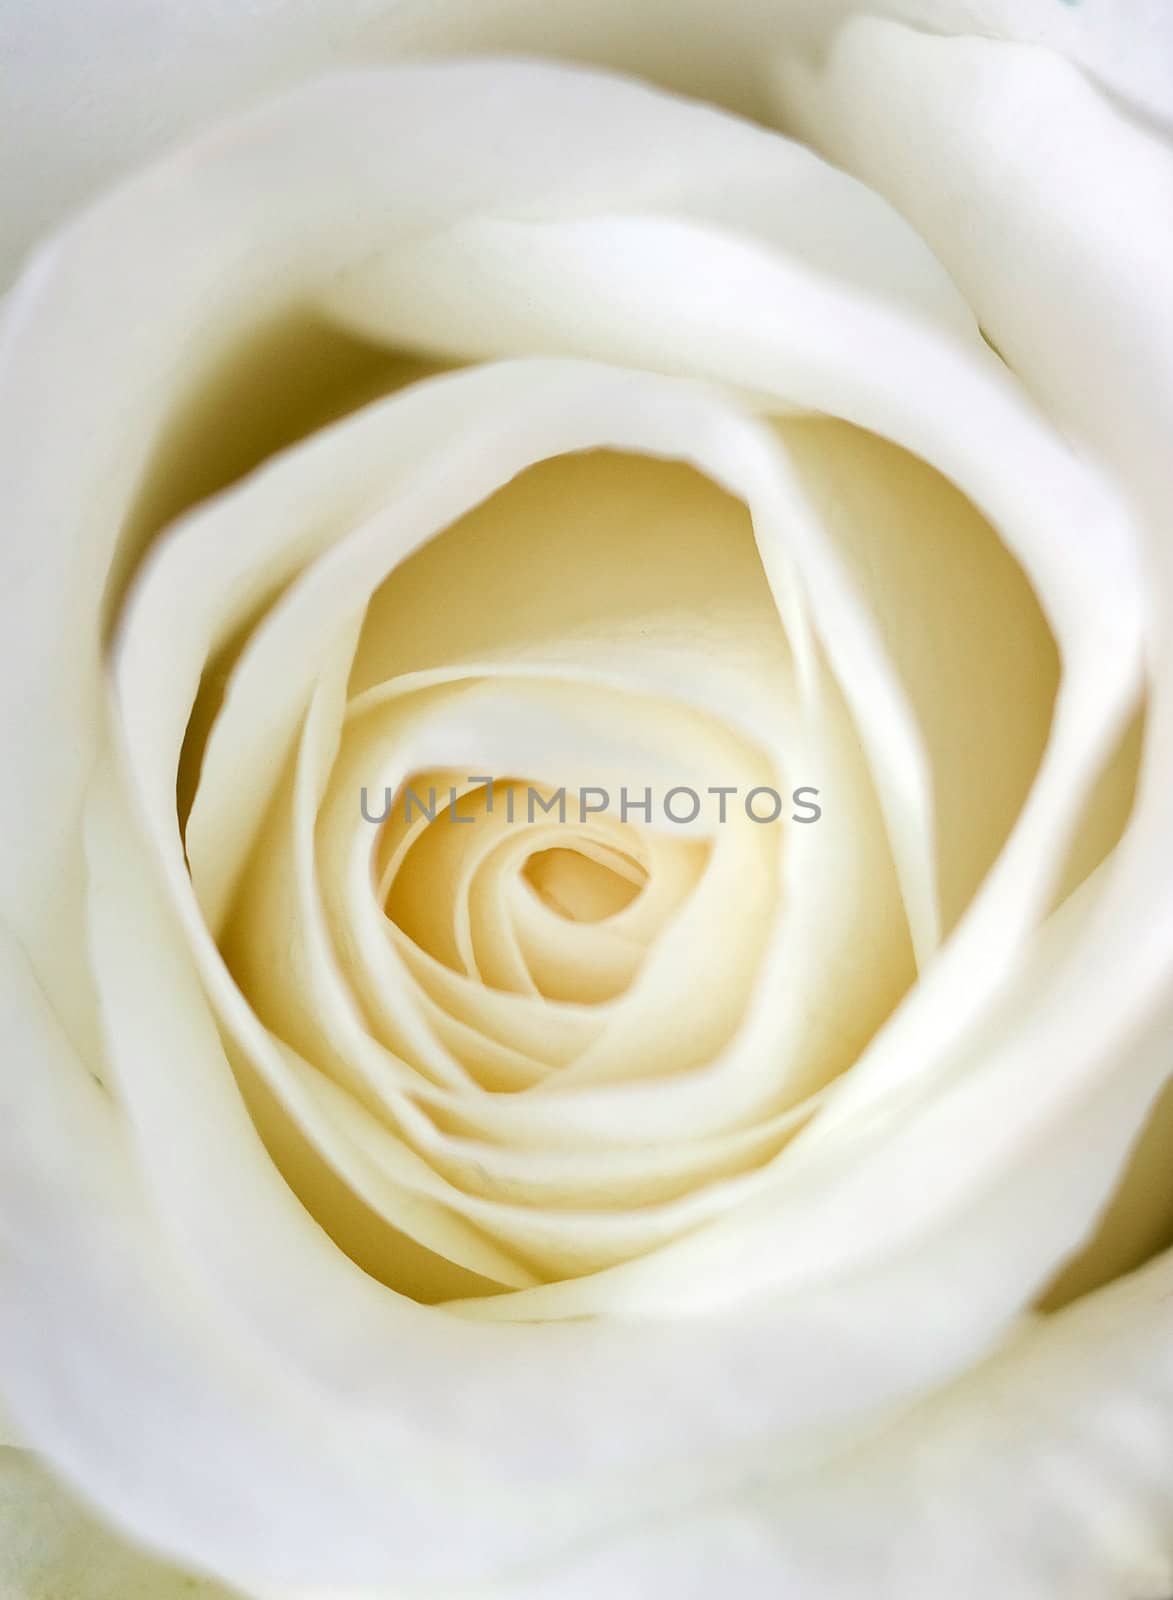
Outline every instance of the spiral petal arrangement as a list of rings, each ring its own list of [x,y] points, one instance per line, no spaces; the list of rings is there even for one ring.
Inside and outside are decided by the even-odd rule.
[[[783,137],[625,81],[567,69],[503,63],[405,66],[329,79],[255,113],[116,192],[58,240],[7,307],[0,379],[0,470],[11,515],[43,531],[41,564],[16,576],[53,633],[5,713],[18,763],[0,812],[27,828],[2,883],[19,1041],[54,1066],[21,1087],[19,1149],[69,1149],[69,1204],[43,1161],[9,1167],[32,1232],[70,1265],[71,1314],[90,1330],[82,1352],[66,1339],[44,1251],[20,1263],[3,1353],[47,1451],[121,1522],[177,1553],[285,1583],[460,1582],[681,1507],[758,1471],[812,1460],[987,1353],[1094,1226],[1162,1074],[1149,1055],[1108,1073],[1097,961],[1112,902],[1099,867],[1130,824],[1144,693],[1145,572],[1131,504],[1054,426],[989,345],[939,261],[878,195]],[[150,1472],[114,1438],[146,1370],[160,1444]],[[40,448],[29,420],[53,406],[56,447]],[[53,1361],[85,1404],[57,1405]]]

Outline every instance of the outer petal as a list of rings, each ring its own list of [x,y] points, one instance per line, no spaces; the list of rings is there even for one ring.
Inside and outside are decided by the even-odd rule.
[[[229,1591],[214,1583],[170,1567],[129,1544],[90,1516],[31,1453],[5,1446],[0,1449],[0,1591],[7,1600],[169,1600],[232,1600]]]
[[[1173,91],[1166,54],[1173,51],[1173,19],[1162,0],[1123,0],[1100,5],[1069,0],[725,0],[527,0],[509,5],[461,0],[264,0],[247,6],[216,0],[192,7],[175,0],[89,0],[81,26],[74,0],[42,0],[36,5],[10,4],[0,9],[0,188],[5,196],[4,236],[0,241],[0,284],[11,273],[23,250],[67,211],[122,172],[213,118],[321,71],[422,55],[519,50],[615,67],[750,113],[765,110],[769,61],[778,53],[819,46],[830,29],[851,11],[878,12],[946,33],[975,33],[1042,42],[1069,54],[1142,109],[1173,118]]]
[[[1166,1600],[1173,1588],[1173,1343],[1167,1335],[1173,1296],[1173,1256],[1054,1318],[1030,1325],[988,1362],[806,1478],[765,1475],[717,1507],[598,1549],[570,1570],[512,1592],[521,1600],[590,1600],[602,1593],[632,1600],[653,1594],[699,1597],[722,1592],[753,1600],[786,1595],[854,1600],[939,1600]]]
[[[991,339],[1051,413],[1098,447],[1128,482],[1169,464],[1164,450],[1173,404],[1173,313],[1167,286],[1173,259],[1173,143],[1137,126],[1069,64],[1044,51],[977,40],[937,40],[894,24],[870,20],[851,23],[837,37],[824,70],[813,73],[794,62],[777,70],[777,101],[787,121],[817,149],[891,200],[942,260]],[[1166,76],[1173,84],[1173,46],[1163,59]]]

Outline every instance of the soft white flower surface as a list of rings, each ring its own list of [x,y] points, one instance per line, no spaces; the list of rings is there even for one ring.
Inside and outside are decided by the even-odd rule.
[[[84,26],[73,0],[8,1],[0,10],[0,190],[5,196],[0,273],[10,273],[26,245],[97,189],[211,119],[328,70],[431,55],[494,51],[576,60],[644,75],[664,85],[772,122],[778,107],[771,93],[770,63],[782,52],[820,55],[844,20],[856,14],[886,16],[933,32],[1008,39],[1054,49],[1077,61],[1102,86],[1166,128],[1173,126],[1173,76],[1166,0],[727,0],[717,9],[710,0],[347,0],[201,0],[197,6],[156,0],[86,0]]]
[[[115,7],[128,58],[106,69],[110,38],[61,40],[57,7],[4,20],[30,75],[3,110],[28,140],[9,242],[164,137],[293,81],[102,195],[32,256],[0,323],[1,998],[0,1381],[13,1446],[3,1457],[0,1580],[17,1597],[171,1595],[189,1582],[262,1597],[443,1595],[1166,1596],[1173,1587],[1173,1205],[1166,1084],[1173,1045],[1173,692],[1168,441],[1173,424],[1173,151],[1158,125],[1173,103],[1169,26],[1139,3],[1117,15],[1039,4],[959,8],[940,37],[937,6],[680,14],[569,7],[553,18],[340,7],[335,32],[294,7],[262,48],[265,9],[148,26]],[[539,59],[382,60],[492,45],[602,60],[770,117],[786,134],[628,76]],[[85,141],[44,114],[81,74],[105,104],[123,72],[143,85]],[[227,60],[224,83],[169,59],[149,86],[141,56],[151,37]]]

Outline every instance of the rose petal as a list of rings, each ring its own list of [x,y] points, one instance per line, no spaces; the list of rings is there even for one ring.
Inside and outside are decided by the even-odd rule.
[[[286,0],[245,8],[207,0],[197,19],[171,9],[138,10],[126,0],[91,0],[83,33],[68,0],[43,0],[34,8],[14,8],[0,17],[0,60],[14,64],[4,92],[0,147],[11,159],[0,183],[7,200],[0,278],[6,277],[26,244],[91,193],[205,123],[317,72],[408,57],[505,50],[573,59],[624,70],[761,118],[768,109],[768,63],[783,51],[818,51],[832,29],[857,5],[846,0],[783,0],[767,8],[742,0],[713,9],[712,0],[676,0],[669,24],[659,4],[646,0],[562,0],[556,8],[531,1],[502,9],[460,0],[420,7],[383,0],[334,0],[327,25],[319,8]],[[876,0],[867,8],[946,33],[977,33],[1035,41],[1070,55],[1143,109],[1173,119],[1166,62],[1169,45],[1166,14],[1150,0],[1117,0],[1111,7],[1026,0]]]
[[[713,1507],[698,1507],[689,1519],[639,1528],[612,1543],[604,1541],[557,1572],[558,1597],[637,1596],[649,1591],[826,1594],[841,1600],[869,1600],[879,1592],[920,1600],[939,1596],[996,1594],[1018,1600],[1101,1600],[1107,1595],[1163,1600],[1173,1588],[1169,1525],[1173,1507],[1167,1464],[1173,1444],[1173,1366],[1168,1329],[1173,1257],[1169,1257],[1058,1316],[1028,1324],[985,1364],[813,1472],[768,1471]],[[512,1592],[521,1597],[550,1593],[545,1572]]]
[[[232,1593],[213,1582],[170,1567],[121,1538],[80,1506],[39,1460],[24,1450],[0,1448],[0,1586],[7,1600],[40,1600],[49,1595],[68,1595],[71,1600],[233,1600]]]

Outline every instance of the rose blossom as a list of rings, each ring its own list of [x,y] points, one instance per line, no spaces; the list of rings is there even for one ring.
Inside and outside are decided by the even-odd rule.
[[[901,21],[782,11],[777,26],[687,8],[674,50],[612,37],[607,9],[490,37],[455,9],[360,51],[348,26],[318,52],[295,17],[240,94],[190,87],[156,122],[192,138],[95,199],[29,258],[0,323],[0,493],[4,510],[3,1101],[0,1381],[12,1444],[0,1572],[14,1594],[182,1584],[185,1569],[247,1594],[1162,1595],[1173,1589],[1173,1186],[1167,1168],[1173,943],[1166,793],[1172,749],[1168,444],[1173,417],[1173,165],[1168,27],[1135,8],[1111,25],[1061,11],[1018,31],[1053,45],[916,32],[939,8],[907,6]],[[10,93],[11,122],[33,128],[12,222],[29,233],[88,186],[81,146],[29,114],[78,68]],[[96,126],[93,169],[154,153],[126,116]],[[54,60],[53,10],[16,22],[14,60]],[[504,46],[591,59],[391,60]]]

